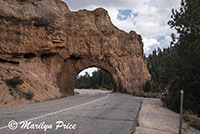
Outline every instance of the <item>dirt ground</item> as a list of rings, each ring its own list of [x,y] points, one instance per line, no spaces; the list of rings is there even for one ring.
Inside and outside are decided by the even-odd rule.
[[[139,114],[138,123],[139,121],[139,127],[136,128],[136,130],[135,134],[178,134],[179,126],[179,114],[176,113],[162,106],[162,103],[160,99],[141,98],[142,100],[142,106],[141,110]],[[183,125],[183,134],[200,134],[200,131],[188,126],[185,122]]]

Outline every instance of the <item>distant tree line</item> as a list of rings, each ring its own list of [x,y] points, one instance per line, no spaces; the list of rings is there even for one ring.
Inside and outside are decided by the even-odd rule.
[[[170,47],[165,49],[161,50],[161,49],[154,50],[152,54],[147,58],[147,66],[150,73],[152,77],[150,81],[147,81],[146,85],[144,89],[147,92],[164,92],[166,93],[162,100],[163,100],[164,104],[175,111],[179,111],[180,97],[180,90],[184,90],[184,110],[200,116],[200,0],[183,0],[181,3],[181,8],[178,10],[172,10],[172,14],[171,19],[168,24],[177,31],[177,35],[172,34],[172,42]]]
[[[75,88],[84,89],[104,89],[102,88],[110,90],[114,89],[113,88],[112,77],[105,71],[101,69],[97,69],[99,70],[92,72],[92,76],[89,75],[87,71],[85,74],[86,75],[81,76],[77,76],[77,80],[75,82]]]

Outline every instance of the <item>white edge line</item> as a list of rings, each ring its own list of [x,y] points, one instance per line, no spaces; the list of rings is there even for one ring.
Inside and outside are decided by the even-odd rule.
[[[36,117],[32,118],[19,122],[18,121],[19,124],[25,121],[31,121],[41,118],[52,115],[57,114],[62,112],[71,110],[77,108],[90,104],[100,101],[109,97],[110,95],[109,93],[108,95],[102,98],[98,99],[85,103],[75,106],[64,109],[50,113],[46,114]],[[7,126],[3,126],[5,127],[0,127],[0,131],[1,130],[9,127]]]

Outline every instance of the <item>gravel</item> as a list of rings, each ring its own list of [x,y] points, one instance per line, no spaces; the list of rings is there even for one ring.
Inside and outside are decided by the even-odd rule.
[[[137,97],[141,99],[142,99],[142,106],[141,110],[139,114],[138,123],[139,121],[139,127],[136,128],[136,130],[135,134],[178,134],[179,126],[179,114],[176,113],[162,106],[162,103],[160,99],[143,98]],[[184,123],[183,128],[183,134],[200,134],[200,131],[188,126],[188,125]]]

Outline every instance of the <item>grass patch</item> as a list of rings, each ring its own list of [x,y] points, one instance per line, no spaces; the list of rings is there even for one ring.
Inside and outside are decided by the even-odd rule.
[[[162,98],[162,94],[160,93],[144,92],[132,92],[132,95],[139,97],[152,98]]]
[[[191,114],[187,112],[183,115],[183,119],[187,122],[188,122],[189,126],[193,127],[199,130],[200,130],[200,117],[199,117],[196,115]]]

